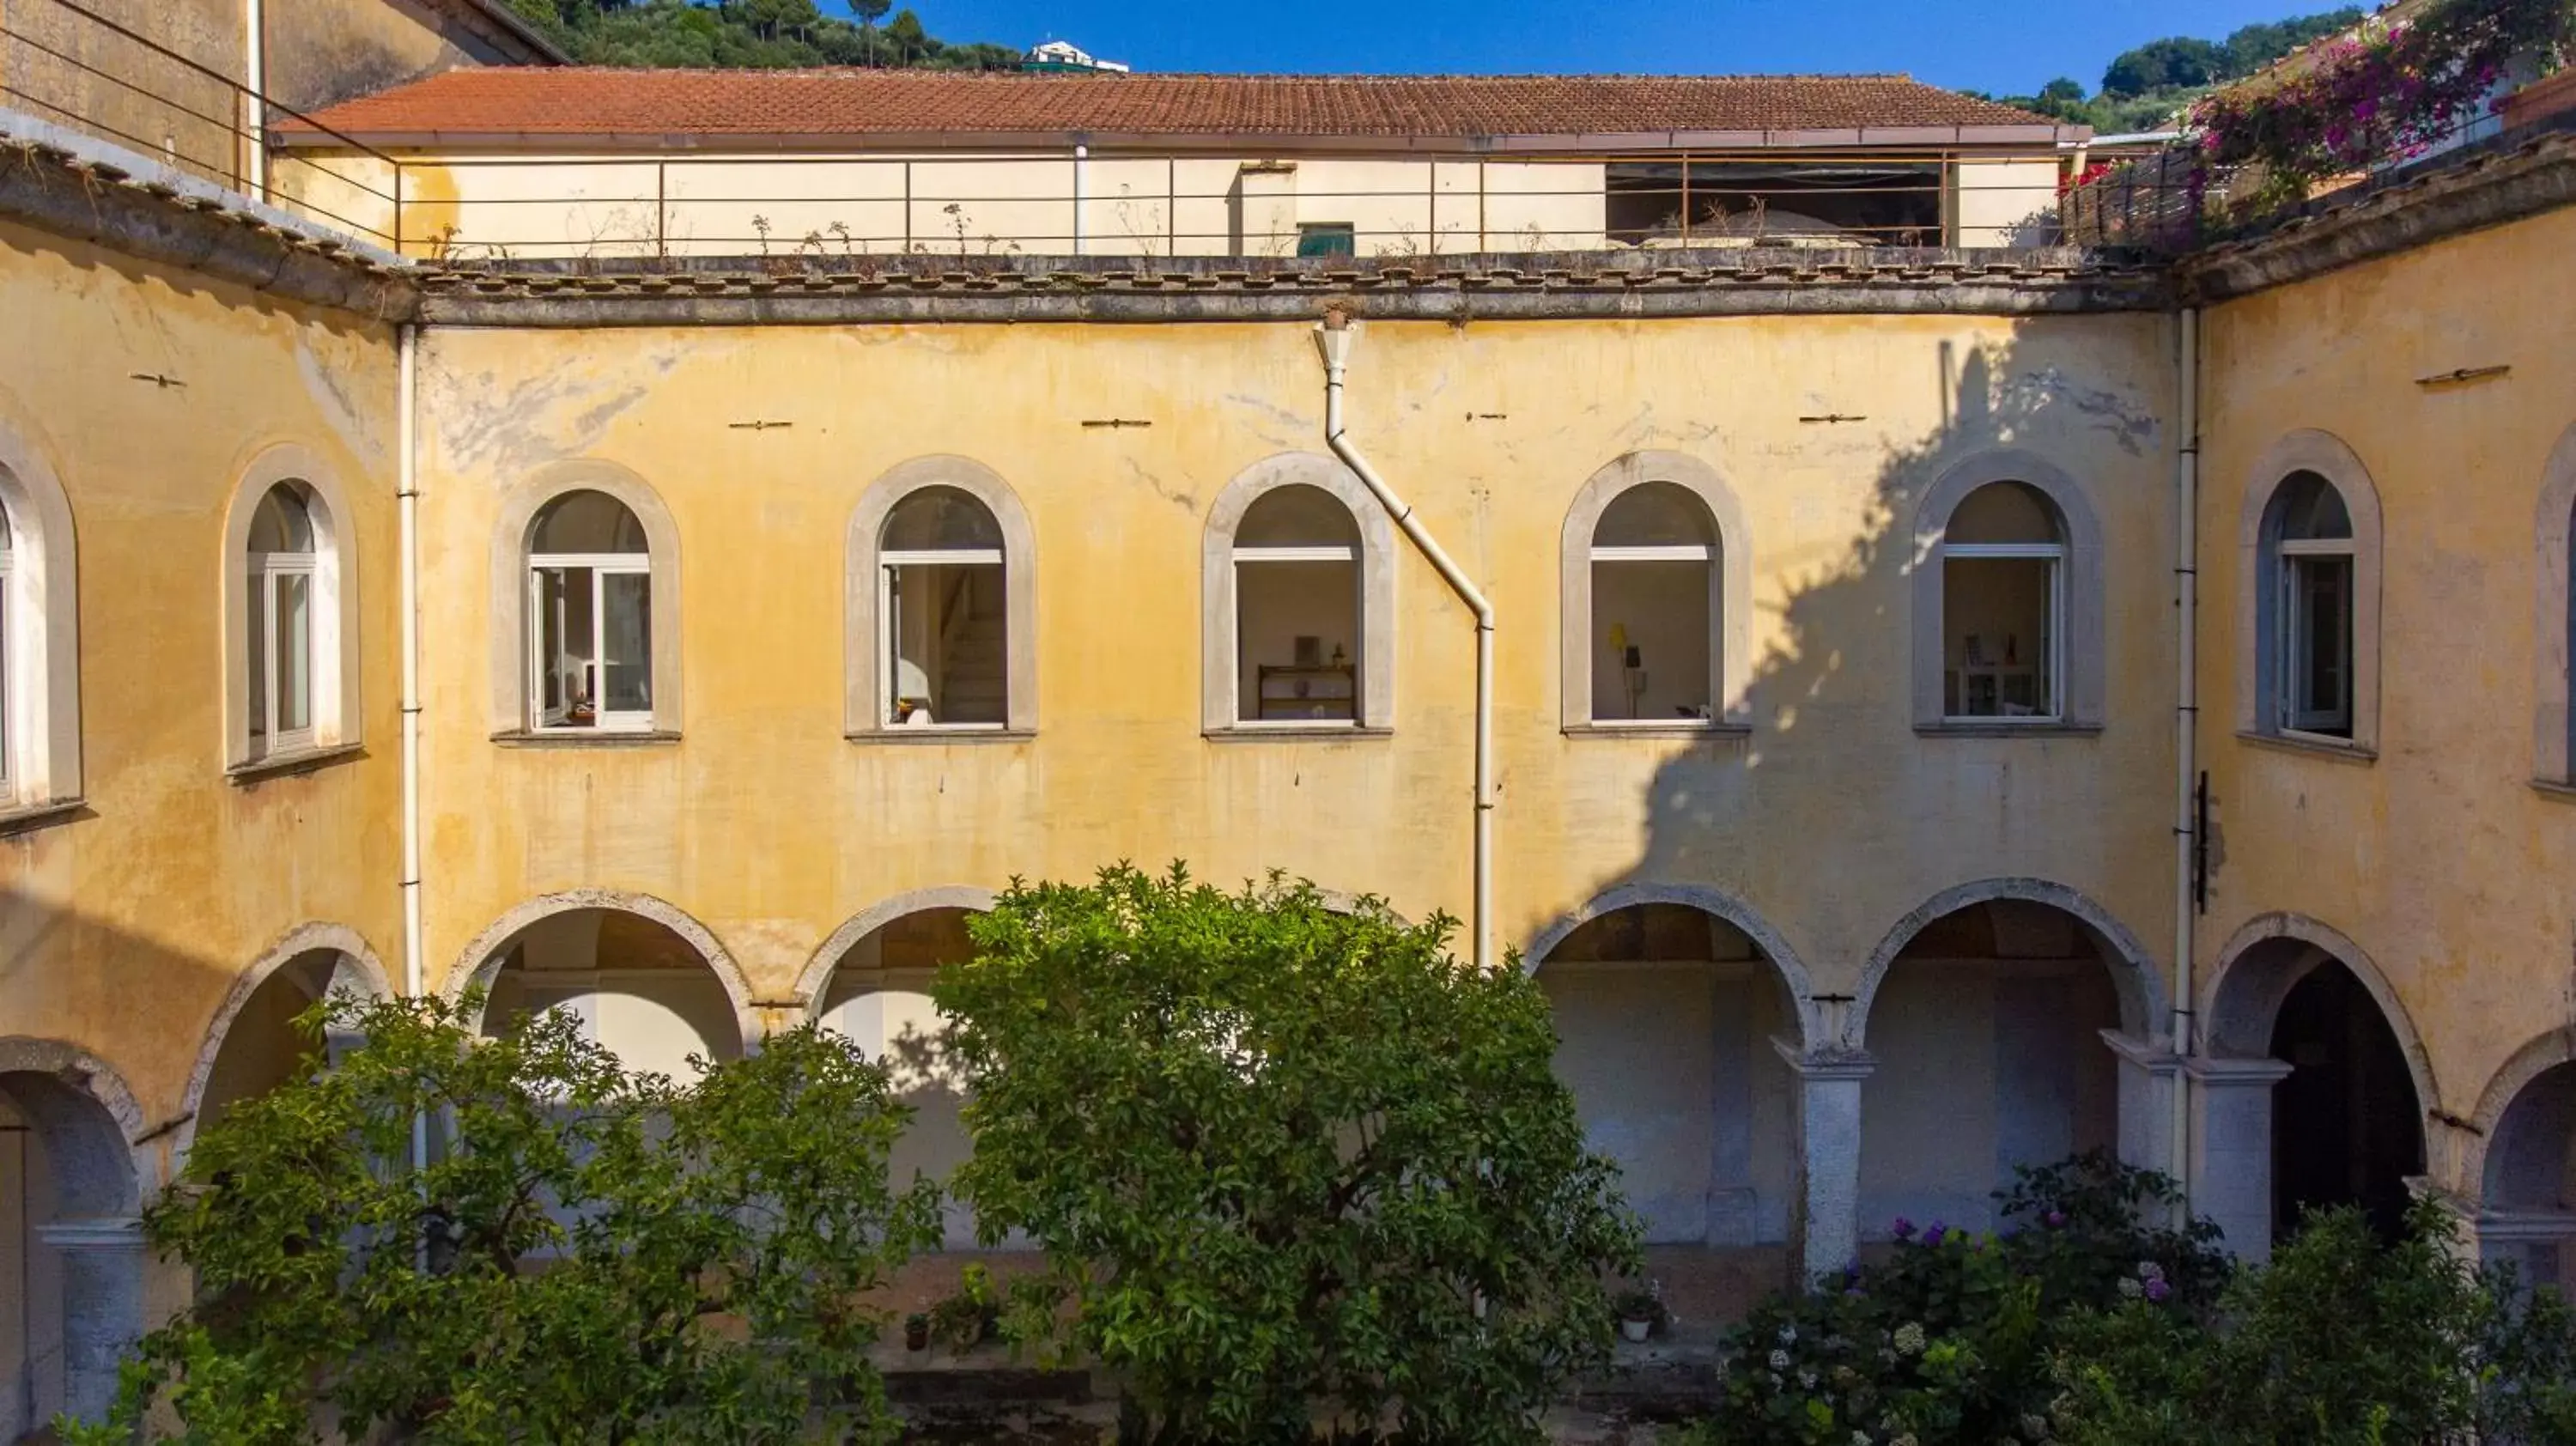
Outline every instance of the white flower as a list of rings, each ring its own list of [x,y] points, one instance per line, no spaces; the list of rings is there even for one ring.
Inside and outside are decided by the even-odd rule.
[[[2155,1281],[2164,1279],[2164,1273],[2160,1265],[2153,1261],[2141,1261],[2138,1268],[2139,1278],[2143,1281]]]
[[[1926,1334],[1920,1323],[1908,1322],[1897,1327],[1893,1335],[1893,1345],[1898,1352],[1907,1355],[1917,1354],[1924,1350],[1926,1345]]]
[[[2121,1296],[2127,1299],[2139,1299],[2143,1294],[2143,1288],[2137,1280],[2124,1278],[2118,1282],[2118,1290]]]
[[[1795,1344],[1798,1337],[1793,1325],[1784,1325],[1779,1331],[1777,1337],[1779,1343],[1784,1346]]]
[[[1784,1371],[1790,1368],[1791,1359],[1787,1351],[1782,1349],[1775,1349],[1769,1353],[1768,1361],[1771,1368],[1775,1371]]]
[[[1811,1370],[1801,1370],[1796,1374],[1802,1390],[1812,1391],[1816,1386],[1818,1378],[1815,1372]]]

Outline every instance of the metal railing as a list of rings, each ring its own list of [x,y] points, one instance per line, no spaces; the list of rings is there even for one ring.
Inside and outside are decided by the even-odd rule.
[[[405,201],[391,225],[417,254],[469,261],[578,257],[800,254],[816,257],[1082,255],[1146,258],[1335,255],[1386,258],[1506,252],[1732,247],[2035,246],[2058,244],[2062,164],[2053,153],[1980,157],[1935,152],[1745,152],[1570,156],[1444,155],[1229,156],[1027,153],[970,156],[406,157]]]

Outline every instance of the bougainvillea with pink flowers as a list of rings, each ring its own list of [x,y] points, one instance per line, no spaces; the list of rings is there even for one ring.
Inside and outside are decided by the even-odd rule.
[[[2305,199],[2318,181],[2417,156],[2480,115],[2509,63],[2526,53],[2543,52],[2562,57],[2576,31],[2576,0],[2442,0],[2415,17],[2323,43],[2299,72],[2269,84],[2258,82],[2217,92],[2197,104],[2192,115],[2204,175],[2254,167],[2263,179],[2250,203],[2258,210]]]

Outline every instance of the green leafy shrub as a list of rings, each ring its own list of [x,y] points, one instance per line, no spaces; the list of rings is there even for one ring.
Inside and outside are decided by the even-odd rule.
[[[1539,1439],[1534,1419],[1570,1373],[1604,1357],[1614,1328],[1603,1275],[1634,1269],[1638,1230],[1614,1194],[1614,1167],[1587,1151],[1570,1095],[1550,1071],[1555,1039],[1545,998],[1519,968],[1483,973],[1447,954],[1448,918],[1407,926],[1374,901],[1336,912],[1309,885],[1272,882],[1232,893],[1119,866],[1088,886],[1015,886],[970,926],[978,957],[944,971],[934,988],[971,1093],[965,1114],[975,1151],[953,1183],[989,1243],[1018,1228],[1044,1248],[1050,1269],[1016,1285],[1005,1332],[1094,1358],[1120,1376],[1130,1403],[1128,1434],[1167,1443],[1303,1441],[1317,1424],[1458,1446]]]
[[[2450,1252],[2446,1214],[2438,1204],[2418,1202],[2399,1241],[2384,1245],[2356,1210],[2312,1214],[2265,1268],[2243,1272],[2212,1310],[2194,1311],[2140,1300],[2098,1317],[2070,1322],[2058,1349],[2059,1440],[2067,1446],[2220,1446],[2249,1440],[2299,1446],[2477,1440],[2532,1443],[2576,1441],[2576,1321],[2553,1291],[2526,1294],[2508,1271],[2476,1272]]]
[[[384,1439],[425,1443],[761,1442],[892,1439],[881,1381],[864,1354],[884,1319],[860,1298],[939,1232],[935,1189],[889,1183],[887,1153],[909,1117],[884,1072],[842,1037],[808,1028],[772,1037],[757,1056],[710,1066],[691,1086],[628,1071],[561,1014],[535,1016],[506,1039],[479,1038],[480,999],[318,1005],[301,1023],[317,1037],[326,1018],[364,1035],[364,1046],[232,1111],[199,1133],[178,1181],[144,1215],[150,1242],[195,1270],[197,1300],[140,1345],[112,1426],[74,1435],[82,1443],[133,1442],[147,1420],[208,1446]],[[413,1122],[437,1119],[445,1144],[418,1173],[408,1169]]]

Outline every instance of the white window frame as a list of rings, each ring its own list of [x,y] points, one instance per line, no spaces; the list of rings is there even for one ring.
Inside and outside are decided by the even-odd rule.
[[[652,554],[648,553],[530,553],[527,558],[526,587],[528,625],[527,726],[534,733],[583,735],[607,732],[644,732],[653,729],[653,710],[595,710],[593,723],[579,726],[563,720],[569,714],[549,715],[545,707],[543,685],[547,661],[545,641],[544,573],[551,569],[589,569],[591,577],[592,698],[604,698],[606,655],[606,578],[616,575],[643,577],[646,597],[645,661],[658,691],[660,683],[654,663],[654,630],[659,624],[652,578]]]
[[[990,566],[1004,568],[1004,627],[1009,627],[1010,607],[1007,593],[1010,585],[1005,548],[961,548],[953,549],[880,549],[877,554],[877,624],[881,635],[877,643],[878,665],[877,694],[879,727],[968,733],[1008,731],[1010,681],[1007,657],[1009,638],[1005,636],[1005,722],[962,722],[935,720],[926,724],[903,723],[894,717],[901,620],[895,586],[897,570],[906,567],[953,567]]]
[[[19,595],[16,539],[12,519],[0,513],[0,807],[16,803],[21,772],[14,755],[25,730],[18,714],[24,691],[15,670],[28,651],[15,636],[26,613]]]
[[[2049,565],[2043,648],[2047,697],[2045,709],[2028,716],[1964,714],[1950,711],[1950,700],[1944,696],[1942,721],[1946,724],[2021,726],[2059,725],[2065,721],[2064,667],[2065,663],[2067,548],[2064,543],[1952,543],[1945,540],[1941,547],[1944,630],[1941,646],[1946,659],[1948,602],[1947,563],[1953,560],[2045,560]]]
[[[1604,545],[1595,543],[1588,549],[1587,562],[1594,567],[1606,563],[1698,561],[1706,566],[1706,597],[1702,605],[1712,632],[1712,645],[1722,647],[1722,641],[1716,637],[1723,581],[1720,575],[1721,549],[1711,544]],[[1590,725],[1603,729],[1634,728],[1669,730],[1677,726],[1704,725],[1717,720],[1723,683],[1720,669],[1713,669],[1709,682],[1711,698],[1699,718],[1604,718],[1591,714]],[[1598,579],[1592,582],[1590,596],[1598,598]]]
[[[246,585],[258,599],[259,636],[248,640],[247,646],[258,649],[263,665],[261,696],[248,699],[252,722],[264,725],[249,732],[251,761],[313,750],[317,745],[316,721],[321,712],[317,631],[324,626],[316,537],[313,550],[298,552],[251,552],[246,557]],[[278,728],[283,660],[278,645],[278,598],[283,578],[300,575],[305,581],[304,673],[306,697],[304,726],[291,730]]]
[[[2359,557],[2354,538],[2278,539],[2274,545],[2274,717],[2277,730],[2284,735],[2337,746],[2352,746],[2356,719],[2356,619],[2359,585]],[[2339,559],[2343,564],[2341,655],[2337,668],[2341,691],[2338,709],[2302,709],[2297,703],[2311,660],[2307,576],[2309,559]]]
[[[1243,596],[1242,567],[1246,564],[1340,562],[1353,567],[1354,613],[1360,633],[1351,656],[1353,687],[1350,719],[1267,719],[1239,717],[1246,700],[1237,699],[1237,728],[1255,731],[1269,730],[1308,731],[1342,728],[1358,730],[1367,716],[1365,667],[1363,662],[1368,622],[1361,551],[1357,545],[1237,546],[1231,548],[1235,577],[1233,604],[1236,611],[1233,668],[1238,679],[1245,664],[1240,616]],[[1261,701],[1257,696],[1248,702],[1257,711]]]

